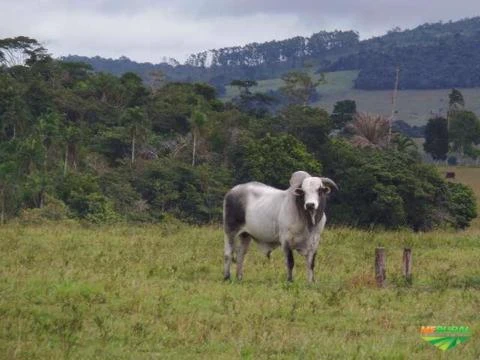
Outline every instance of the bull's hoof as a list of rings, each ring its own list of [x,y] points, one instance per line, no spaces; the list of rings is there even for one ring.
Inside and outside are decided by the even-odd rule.
[[[225,274],[223,280],[226,281],[230,280],[230,274]]]

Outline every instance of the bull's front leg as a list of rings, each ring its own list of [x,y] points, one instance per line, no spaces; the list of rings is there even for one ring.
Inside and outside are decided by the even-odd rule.
[[[313,283],[314,281],[314,272],[317,250],[320,240],[320,235],[318,234],[314,234],[314,235],[310,240],[310,242],[306,254],[307,278],[308,282]]]
[[[287,241],[285,241],[282,245],[285,257],[285,262],[287,270],[287,281],[289,281],[289,282],[293,281],[293,275],[294,259],[292,250],[289,245]]]
[[[314,271],[316,254],[317,254],[316,250],[311,250],[310,252],[309,250],[306,256],[307,274],[307,276],[308,282],[313,283],[314,281]]]

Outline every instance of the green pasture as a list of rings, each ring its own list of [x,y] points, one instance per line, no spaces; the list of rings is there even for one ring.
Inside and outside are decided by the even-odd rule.
[[[223,240],[222,231],[218,226],[195,227],[172,222],[156,226],[122,225],[106,227],[87,227],[76,224],[47,224],[40,226],[10,225],[0,229],[0,353],[4,359],[376,359],[476,359],[480,357],[479,323],[480,295],[480,230],[475,228],[464,232],[372,232],[341,228],[327,228],[317,259],[316,284],[306,283],[304,259],[296,255],[295,279],[293,283],[286,283],[282,252],[277,250],[269,262],[254,245],[246,257],[244,282],[222,282]],[[467,325],[475,332],[471,340],[444,354],[420,338],[419,330],[421,325]],[[376,289],[373,274],[373,257],[375,246],[387,248],[387,288]],[[406,246],[412,247],[414,280],[410,287],[401,276],[402,249]]]

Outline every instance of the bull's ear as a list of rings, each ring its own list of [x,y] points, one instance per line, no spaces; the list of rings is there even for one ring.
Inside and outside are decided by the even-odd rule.
[[[294,191],[294,195],[298,196],[302,196],[304,195],[304,191],[300,188],[296,188]]]
[[[289,182],[291,188],[292,187],[301,187],[301,185],[304,179],[312,176],[308,173],[304,171],[297,171],[292,174],[292,175]]]

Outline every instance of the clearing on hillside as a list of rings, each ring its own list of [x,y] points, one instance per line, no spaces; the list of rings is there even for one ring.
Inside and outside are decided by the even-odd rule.
[[[392,106],[392,90],[361,90],[353,88],[355,79],[358,75],[358,71],[339,71],[325,74],[326,83],[316,87],[321,98],[314,105],[325,109],[331,113],[335,102],[348,99],[356,100],[358,111],[383,114],[390,117]],[[396,120],[403,120],[412,125],[425,125],[428,119],[435,114],[445,114],[448,107],[448,94],[451,89],[432,89],[430,90],[399,90],[397,100],[397,112],[395,116]],[[465,100],[466,108],[480,114],[480,88],[460,88]],[[276,79],[262,80],[258,81],[258,86],[252,88],[252,91],[266,92],[270,90],[276,91],[283,85],[283,81],[278,78]],[[237,89],[227,85],[227,92],[224,98],[229,100],[238,95]],[[310,71],[315,79],[320,76]]]

